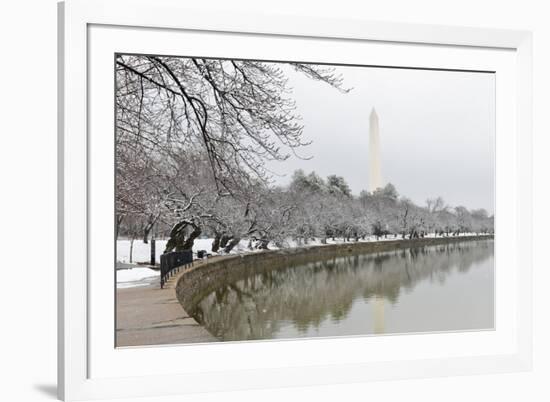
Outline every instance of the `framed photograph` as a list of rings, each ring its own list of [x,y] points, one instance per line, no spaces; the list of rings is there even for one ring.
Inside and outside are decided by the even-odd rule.
[[[219,14],[183,7],[180,1],[70,0],[59,4],[59,397],[65,400],[158,396],[173,394],[527,370],[531,367],[531,38],[530,32],[268,15]]]

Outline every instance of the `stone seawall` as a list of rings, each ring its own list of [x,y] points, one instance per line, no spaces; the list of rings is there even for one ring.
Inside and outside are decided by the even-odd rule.
[[[485,240],[492,239],[492,236],[472,236],[432,238],[388,240],[376,242],[362,242],[325,245],[276,250],[269,250],[255,253],[222,257],[210,262],[201,264],[185,272],[177,279],[176,288],[176,294],[180,303],[188,313],[193,314],[194,306],[206,295],[215,290],[220,280],[228,281],[235,281],[254,273],[286,268],[326,259],[351,255],[382,252],[408,248],[430,246],[476,240]]]

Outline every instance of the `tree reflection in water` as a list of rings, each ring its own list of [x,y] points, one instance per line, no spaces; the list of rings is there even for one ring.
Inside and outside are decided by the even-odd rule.
[[[232,283],[220,283],[218,287],[189,310],[192,315],[215,336],[222,340],[274,339],[284,326],[293,326],[304,337],[310,329],[318,329],[327,321],[334,324],[346,320],[355,302],[372,303],[376,301],[395,304],[403,293],[411,292],[422,281],[443,285],[450,275],[467,273],[473,267],[493,257],[493,241],[472,241],[460,243],[413,248],[375,254],[355,255],[334,258],[284,269],[258,272]],[[374,308],[382,315],[379,320],[383,320],[383,305]],[[378,329],[373,332],[383,332],[383,327]]]

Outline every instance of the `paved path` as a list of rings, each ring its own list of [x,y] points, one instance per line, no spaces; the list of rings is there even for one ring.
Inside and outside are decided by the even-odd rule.
[[[182,272],[170,279],[166,284],[164,289],[160,289],[160,283],[155,285],[122,289],[117,289],[117,347],[170,344],[187,343],[214,342],[218,340],[186,313],[176,297],[175,285]],[[193,265],[201,265],[200,261]]]

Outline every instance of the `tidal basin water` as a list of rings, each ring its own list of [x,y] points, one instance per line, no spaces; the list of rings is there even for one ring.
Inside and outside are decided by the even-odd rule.
[[[265,272],[255,272],[235,282],[220,283],[214,291],[204,297],[190,313],[214,336],[224,341],[310,337],[325,337],[376,334],[494,329],[494,240],[481,240],[420,247],[373,254],[353,255],[328,259],[322,261]]]

